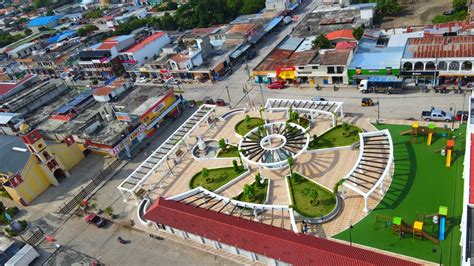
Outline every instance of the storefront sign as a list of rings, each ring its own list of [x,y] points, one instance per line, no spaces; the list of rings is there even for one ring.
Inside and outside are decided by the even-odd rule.
[[[116,155],[117,155],[127,146],[134,140],[138,138],[139,140],[140,141],[144,139],[145,137],[144,130],[145,132],[146,126],[143,124],[142,124],[137,128],[125,139],[112,149],[113,154]]]
[[[127,113],[119,112],[115,112],[115,113],[117,120],[125,122],[130,122],[132,121],[129,114]]]

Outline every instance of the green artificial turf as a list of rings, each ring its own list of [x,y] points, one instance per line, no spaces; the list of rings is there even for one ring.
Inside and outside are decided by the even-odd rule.
[[[318,137],[316,141],[312,140],[310,143],[308,148],[311,150],[318,149],[329,148],[343,146],[348,146],[353,144],[359,141],[359,133],[363,131],[359,127],[352,125],[347,124],[345,125],[339,125],[330,130]]]
[[[432,146],[426,145],[426,136],[419,136],[417,143],[411,141],[411,134],[400,136],[400,132],[410,130],[410,126],[384,125],[378,125],[378,129],[389,129],[393,140],[394,146],[395,171],[391,186],[378,206],[359,222],[355,224],[352,230],[352,241],[361,244],[434,262],[439,262],[440,256],[440,250],[442,250],[443,265],[460,265],[460,237],[459,224],[461,219],[463,192],[463,181],[462,177],[465,137],[465,126],[453,135],[461,134],[456,138],[452,166],[447,169],[445,162],[446,157],[440,156],[440,149],[445,146],[446,139],[441,138],[440,134],[436,134]],[[406,233],[401,239],[393,234],[390,224],[376,223],[376,214],[391,217],[399,216],[408,224],[412,224],[418,215],[423,216],[437,213],[440,206],[448,206],[448,215],[446,221],[446,234],[435,254],[432,249],[437,246],[428,240],[413,239],[412,235]],[[432,224],[432,219],[427,219],[423,229],[438,239],[438,226]],[[334,237],[339,239],[349,240],[349,231],[346,230]]]
[[[268,183],[268,179],[265,179],[264,183],[259,186],[258,187],[257,182],[253,182],[250,186],[252,187],[253,192],[253,196],[249,198],[249,197],[242,192],[237,196],[234,199],[245,202],[260,204],[264,204],[266,199]]]
[[[244,120],[242,120],[235,125],[235,130],[239,135],[243,136],[253,129],[253,128],[258,127],[265,124],[264,120],[263,120],[260,118],[254,117],[250,117],[250,119],[248,122]]]
[[[331,212],[334,208],[336,203],[336,199],[334,194],[330,191],[323,187],[299,175],[298,181],[294,180],[294,178],[289,178],[289,184],[291,193],[293,208],[300,214],[307,217],[318,217],[323,216]],[[318,195],[319,204],[313,204],[311,201],[310,191],[314,189],[317,191],[319,196]],[[294,175],[298,175],[296,172]]]
[[[238,147],[237,147],[233,145],[227,145],[226,149],[225,150],[221,149],[219,152],[217,157],[221,158],[238,157],[239,157]]]
[[[206,178],[202,176],[202,171],[199,172],[192,177],[189,184],[191,189],[195,188],[200,186],[208,190],[213,191],[219,188],[238,176],[246,170],[242,167],[239,167],[239,172],[234,171],[234,167],[223,167],[225,168],[208,169],[208,177]]]

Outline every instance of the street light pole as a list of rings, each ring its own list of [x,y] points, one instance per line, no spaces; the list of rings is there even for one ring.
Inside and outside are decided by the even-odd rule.
[[[262,85],[260,81],[259,86],[261,94],[262,102],[262,106],[266,105],[265,104],[264,96],[263,91]]]
[[[349,234],[350,246],[352,246],[352,232],[351,234],[353,227],[352,223],[349,228]]]
[[[457,107],[456,104],[452,103],[450,105],[450,110],[451,112],[453,110],[452,106],[454,106],[454,110],[452,120],[452,130],[454,130],[454,126],[455,120],[456,111]]]
[[[379,123],[380,117],[380,102],[378,98],[377,100],[377,124]]]
[[[226,89],[229,101],[229,106],[231,109],[231,99],[229,91],[228,86],[226,86]]]

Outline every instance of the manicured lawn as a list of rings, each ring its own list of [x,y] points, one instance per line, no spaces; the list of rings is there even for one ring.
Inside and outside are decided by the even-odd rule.
[[[440,247],[437,253],[432,252],[434,244],[427,240],[413,239],[412,235],[407,234],[401,239],[392,233],[391,225],[386,226],[382,223],[376,224],[376,215],[382,215],[390,217],[399,216],[408,224],[412,224],[418,215],[437,214],[439,206],[448,206],[448,213],[445,240],[440,242],[443,255],[443,265],[460,265],[460,248],[459,244],[460,238],[459,225],[462,211],[463,183],[462,177],[465,141],[465,126],[460,131],[462,135],[456,138],[452,164],[450,168],[445,167],[445,157],[440,155],[440,150],[447,142],[437,134],[432,145],[426,146],[426,136],[420,136],[417,143],[411,143],[411,135],[400,136],[400,132],[410,130],[410,126],[378,125],[378,129],[389,129],[394,143],[395,171],[391,185],[385,196],[380,203],[367,217],[355,224],[352,230],[352,241],[357,243],[438,263],[440,256]],[[432,225],[431,219],[426,219],[424,229],[433,236],[438,237],[438,225]],[[334,237],[340,239],[349,240],[349,233],[348,229]]]
[[[287,122],[294,123],[299,125],[305,128],[309,127],[310,123],[311,122],[307,119],[303,117],[298,117],[297,121],[295,121],[291,119],[287,120]]]
[[[248,122],[244,120],[241,121],[237,123],[235,127],[235,131],[240,135],[243,136],[253,129],[254,128],[259,126],[264,125],[265,121],[260,118],[254,117],[250,117],[250,119]]]
[[[244,168],[239,167],[239,172],[235,172],[233,167],[223,167],[225,168],[208,169],[208,177],[204,178],[201,171],[193,176],[189,184],[191,188],[195,188],[200,186],[208,190],[213,191],[224,185],[244,172]]]
[[[309,217],[318,217],[330,213],[334,208],[336,203],[336,199],[334,194],[330,191],[323,187],[301,176],[296,184],[293,179],[294,178],[289,178],[289,182],[293,205],[295,210],[302,215]],[[318,196],[319,204],[313,204],[311,201],[310,190],[317,190],[319,197]]]
[[[221,149],[219,152],[217,157],[221,158],[238,157],[239,157],[238,147],[233,145],[227,145],[226,149],[224,150]]]
[[[359,127],[352,125],[347,125],[347,128],[343,125],[338,125],[332,129],[322,135],[317,137],[317,142],[311,141],[308,148],[311,150],[318,149],[329,148],[343,146],[348,146],[353,144],[359,141],[359,133],[363,131]]]
[[[242,192],[237,196],[234,199],[245,202],[260,204],[264,204],[266,199],[268,183],[268,179],[265,179],[264,183],[259,186],[258,186],[256,182],[253,182],[250,186],[252,187],[253,191],[253,197],[250,198]]]

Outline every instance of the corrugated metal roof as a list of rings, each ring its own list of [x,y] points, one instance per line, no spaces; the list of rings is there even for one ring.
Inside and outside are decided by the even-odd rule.
[[[278,47],[278,49],[286,50],[295,51],[300,44],[304,41],[304,38],[294,37],[289,37],[285,42]]]
[[[192,206],[179,202],[159,198],[143,217],[148,220],[166,225],[233,246],[283,261],[295,265],[375,265],[379,264],[390,265],[417,265],[415,263],[367,250],[347,245],[333,241],[303,234],[298,234],[285,229],[217,212]]]
[[[19,113],[6,113],[0,112],[0,124],[7,124],[9,121],[15,117],[22,115]]]
[[[24,152],[18,151],[13,150],[12,148],[17,147],[26,149],[26,145],[22,142],[20,138],[15,136],[6,136],[0,135],[0,172],[5,173],[11,172],[16,173],[22,170],[30,157],[30,153],[28,151]]]
[[[28,23],[28,27],[39,27],[44,26],[54,21],[58,20],[63,16],[57,15],[53,16],[49,16],[39,17],[33,19]]]

